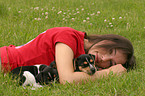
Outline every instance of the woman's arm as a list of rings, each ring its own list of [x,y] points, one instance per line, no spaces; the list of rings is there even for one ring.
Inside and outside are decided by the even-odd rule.
[[[73,82],[78,83],[83,81],[81,80],[96,80],[94,79],[99,78],[108,74],[109,74],[110,71],[113,71],[113,73],[118,73],[123,72],[125,68],[124,69],[120,66],[122,66],[121,64],[113,66],[108,69],[103,70],[99,71],[98,71],[92,76],[89,75],[83,72],[74,72],[73,66],[73,62],[74,54],[71,48],[67,45],[63,43],[57,43],[55,49],[56,62],[57,66],[58,73],[59,75],[59,79],[61,84],[65,84],[66,82],[73,83]]]

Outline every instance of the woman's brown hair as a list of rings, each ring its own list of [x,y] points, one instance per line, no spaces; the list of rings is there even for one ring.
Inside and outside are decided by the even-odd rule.
[[[106,40],[114,42],[115,43],[109,44],[111,43],[107,44],[103,44],[98,46],[98,47],[102,47],[108,49],[108,50],[117,49],[121,49],[124,53],[125,54],[127,55],[127,60],[125,64],[122,65],[125,67],[128,71],[128,69],[132,69],[136,67],[136,63],[135,59],[133,46],[131,42],[126,38],[122,36],[118,35],[110,34],[106,34],[108,35],[90,35],[88,36],[86,35],[85,39],[88,39],[89,42],[93,44],[92,45],[89,49],[86,50],[86,54],[90,48],[97,43],[101,41]]]

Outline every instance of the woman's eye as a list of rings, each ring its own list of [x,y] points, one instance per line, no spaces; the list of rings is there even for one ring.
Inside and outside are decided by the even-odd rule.
[[[109,54],[112,54],[113,53],[113,49],[110,49]]]
[[[110,66],[114,65],[113,64],[111,59],[110,62]]]

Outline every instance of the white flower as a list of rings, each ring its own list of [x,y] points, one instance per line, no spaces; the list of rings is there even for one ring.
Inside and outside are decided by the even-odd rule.
[[[79,10],[77,7],[76,10]]]
[[[44,13],[41,14],[44,15]]]
[[[106,20],[105,18],[104,22],[108,21]]]
[[[110,27],[113,27],[113,25],[110,25]]]
[[[67,14],[65,12],[62,14]]]
[[[52,7],[53,10],[55,7]]]
[[[119,17],[119,19],[122,19],[122,17]]]
[[[100,14],[100,11],[98,11],[97,14]]]
[[[65,20],[65,18],[62,19]]]
[[[40,18],[36,19],[39,21],[42,19]]]
[[[112,23],[109,23],[110,26]]]
[[[93,25],[91,22],[90,25]]]
[[[48,16],[46,16],[45,19],[48,19]]]
[[[74,20],[74,18],[71,19]]]
[[[76,13],[72,14],[75,15],[76,15]]]
[[[80,9],[83,11],[84,11],[84,8]]]
[[[45,15],[48,15],[48,12],[45,12]]]
[[[144,28],[145,28],[145,27],[144,26]]]
[[[58,14],[62,13],[62,11],[60,11],[56,14]]]
[[[8,9],[9,10],[11,10],[10,6]]]
[[[37,20],[37,18],[33,18],[36,20]]]
[[[83,22],[86,22],[86,20],[83,20]]]
[[[93,13],[89,15],[91,15],[92,16],[96,14],[94,13]]]
[[[41,10],[43,11],[43,7]]]
[[[85,19],[89,20],[91,18],[88,17]]]
[[[112,20],[115,20],[115,18],[112,18]]]
[[[78,10],[77,13],[80,13]]]
[[[18,13],[21,13],[21,11],[18,11]]]
[[[40,7],[35,7],[34,10],[38,10],[39,8]]]

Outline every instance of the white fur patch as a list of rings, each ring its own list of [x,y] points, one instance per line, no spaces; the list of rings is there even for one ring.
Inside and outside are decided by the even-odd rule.
[[[31,85],[29,86],[38,87],[43,87],[37,83],[36,82],[35,77],[33,76],[34,75],[29,72],[29,71],[25,71],[23,74],[24,77],[25,75],[26,79],[22,86]]]
[[[36,66],[38,70],[38,75],[40,73],[39,68],[41,65],[33,65]]]

